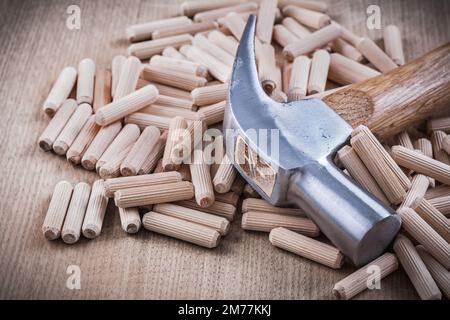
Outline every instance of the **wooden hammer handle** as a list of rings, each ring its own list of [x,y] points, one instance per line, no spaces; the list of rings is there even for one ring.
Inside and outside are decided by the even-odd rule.
[[[325,97],[324,101],[338,113],[350,124],[355,127],[361,124],[367,125],[381,140],[394,135],[404,130],[413,124],[422,121],[434,113],[445,108],[450,108],[450,42],[417,59],[380,76],[350,86]]]

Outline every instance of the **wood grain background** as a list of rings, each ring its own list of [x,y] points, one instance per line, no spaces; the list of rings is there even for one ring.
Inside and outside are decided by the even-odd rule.
[[[128,236],[121,230],[118,213],[113,207],[109,208],[101,237],[93,241],[81,240],[77,245],[69,246],[59,241],[49,242],[42,237],[41,227],[53,187],[59,180],[66,179],[74,183],[81,181],[93,182],[97,178],[95,174],[71,166],[65,159],[50,153],[44,153],[37,147],[37,139],[49,121],[41,110],[41,106],[54,80],[65,65],[76,66],[83,57],[91,57],[100,65],[108,66],[114,55],[125,52],[127,42],[124,38],[124,31],[127,25],[175,15],[182,0],[143,1],[139,0],[54,1],[36,0],[0,0],[0,95],[1,101],[0,142],[0,298],[79,299],[83,298],[208,299],[330,299],[333,284],[353,270],[348,266],[335,271],[272,247],[266,234],[243,232],[239,226],[239,218],[233,224],[232,230],[216,250],[209,250],[145,231],[135,236]],[[401,1],[351,0],[332,1],[331,15],[354,32],[377,39],[381,38],[381,30],[370,31],[365,28],[366,8],[371,4],[381,5],[383,26],[392,23],[399,25],[404,37],[404,46],[407,59],[411,59],[449,41],[450,35],[450,1],[405,0]],[[382,290],[367,291],[356,298],[362,299],[412,299],[418,297],[403,271],[399,271],[382,281]],[[71,3],[81,6],[82,30],[72,31],[65,27],[66,9]],[[81,290],[70,291],[66,287],[66,270],[69,265],[78,265],[81,269]]]

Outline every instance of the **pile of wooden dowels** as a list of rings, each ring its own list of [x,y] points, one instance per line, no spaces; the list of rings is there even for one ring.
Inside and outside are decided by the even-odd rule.
[[[191,164],[183,163],[203,141],[195,141],[194,132],[203,132],[208,128],[220,128],[224,113],[229,80],[235,53],[249,14],[258,15],[256,46],[258,72],[263,89],[276,101],[291,101],[313,96],[323,97],[349,84],[356,83],[389,71],[405,62],[400,31],[393,25],[384,28],[384,52],[371,39],[357,36],[327,15],[328,6],[320,1],[286,0],[264,0],[253,2],[227,0],[213,3],[206,1],[188,1],[183,4],[181,16],[131,26],[125,31],[130,44],[126,56],[114,56],[110,67],[98,67],[92,59],[82,59],[77,68],[67,67],[63,69],[44,103],[44,113],[53,118],[39,139],[39,145],[43,150],[66,156],[69,162],[97,172],[103,180],[95,182],[89,197],[90,186],[80,183],[73,188],[68,182],[61,182],[56,186],[43,228],[46,239],[57,239],[60,234],[64,242],[75,243],[82,234],[91,239],[99,235],[108,198],[113,198],[119,210],[122,227],[128,233],[136,233],[142,224],[146,229],[210,248],[216,247],[221,236],[226,234],[239,206],[240,196],[246,198],[242,204],[242,229],[271,233],[269,239],[274,245],[332,268],[341,268],[345,258],[336,248],[311,238],[320,235],[318,227],[299,209],[273,207],[261,198],[235,170],[225,155],[220,163],[211,165],[201,161]],[[450,223],[445,215],[450,213],[450,118],[443,117],[429,120],[426,127],[417,126],[381,144],[366,127],[359,127],[354,132],[351,144],[338,152],[337,163],[360,184],[387,205],[398,208],[404,222],[403,231],[394,244],[395,254],[387,253],[335,285],[334,293],[341,298],[349,299],[365,289],[368,265],[379,265],[383,278],[397,269],[399,260],[422,298],[440,298],[441,292],[449,298]],[[138,209],[145,212],[142,221]]]

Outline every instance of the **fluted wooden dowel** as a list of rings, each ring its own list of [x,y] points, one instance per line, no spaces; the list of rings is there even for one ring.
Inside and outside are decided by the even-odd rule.
[[[217,30],[213,30],[215,31],[211,31],[208,35],[208,39],[213,43],[220,47],[232,55],[235,56],[238,47],[238,43],[234,37],[232,36],[227,36],[221,32]]]
[[[284,6],[282,11],[285,16],[289,16],[294,18],[302,24],[309,27],[313,29],[319,29],[331,23],[331,20],[329,16],[321,12],[316,11],[303,8],[293,5]]]
[[[206,11],[197,13],[194,17],[194,21],[200,21],[215,20],[226,15],[231,12],[237,13],[250,11],[258,9],[258,4],[253,2],[248,3],[243,3],[235,5],[228,6],[221,8]]]
[[[190,25],[192,22],[188,17],[184,16],[175,17],[166,19],[157,20],[145,23],[133,25],[129,26],[126,30],[126,35],[129,41],[133,42],[137,42],[150,39],[152,38],[152,34],[155,30],[166,27],[175,27],[173,26],[181,27]]]
[[[191,0],[181,3],[181,10],[184,15],[191,17],[200,12],[209,11],[238,4],[239,4],[240,0],[225,0],[218,2],[201,1],[195,0]]]
[[[412,180],[412,184],[410,189],[407,193],[400,207],[405,207],[416,208],[423,199],[425,194],[427,190],[430,185],[430,181],[428,177],[424,175],[420,174],[416,174]]]
[[[423,246],[420,245],[415,248],[433,278],[439,288],[444,295],[449,299],[450,297],[450,271],[447,270],[427,252]]]
[[[256,33],[259,39],[264,43],[271,43],[272,37],[272,33],[273,27],[275,20],[277,5],[277,0],[261,0],[259,7],[258,19],[256,27]]]
[[[69,205],[73,190],[72,186],[69,182],[65,181],[60,181],[55,187],[53,193],[42,227],[42,231],[44,236],[47,240],[54,240],[60,237],[63,224]]]
[[[450,133],[450,116],[446,117],[444,117],[432,118],[427,121],[427,128],[429,132],[440,131],[442,131],[446,133]]]
[[[342,55],[356,62],[360,63],[364,60],[364,56],[353,46],[346,41],[341,38],[338,38],[333,42],[331,47],[333,51]]]
[[[199,106],[204,106],[209,105],[220,102],[226,100],[226,96],[228,92],[228,84],[224,83],[225,84],[212,85],[194,89],[191,93],[192,98],[194,103]]]
[[[319,228],[308,218],[290,215],[253,211],[248,211],[242,215],[242,223],[241,225],[244,230],[258,231],[263,232],[269,232],[273,229],[279,227],[283,227],[303,234],[310,237],[317,237],[320,233]]]
[[[77,76],[77,70],[72,67],[67,67],[62,70],[54,84],[50,92],[43,105],[43,110],[48,116],[53,117],[58,110],[64,102],[69,96],[76,82]]]
[[[205,21],[203,22],[194,23],[184,26],[173,26],[165,27],[155,30],[152,34],[152,38],[154,40],[182,34],[189,34],[193,35],[204,32],[207,32],[218,28],[218,23],[214,21]]]
[[[73,244],[77,242],[80,238],[81,230],[87,207],[90,195],[91,187],[87,183],[81,182],[74,186],[73,193],[61,233],[61,237],[66,244]]]
[[[312,94],[319,93],[325,91],[325,90],[330,62],[330,54],[325,50],[317,50],[313,55],[311,62],[311,67],[310,74],[308,82],[308,94]]]
[[[178,142],[174,145],[171,151],[173,159],[183,159],[184,161],[189,160],[193,151],[203,140],[203,134],[205,130],[205,123],[201,120],[195,120],[190,123],[181,135]]]
[[[194,35],[193,44],[194,46],[199,48],[209,54],[229,67],[232,67],[234,62],[234,57],[226,51],[220,47],[208,40],[208,38],[201,34]]]
[[[160,136],[157,143],[156,144],[152,150],[152,151],[144,162],[138,172],[138,175],[143,175],[148,174],[153,171],[159,159],[163,157],[164,150],[167,137],[167,131],[164,131]]]
[[[175,238],[182,240],[201,246],[209,248],[213,248],[217,246],[220,239],[220,233],[214,229],[201,225],[184,220],[161,214],[154,212],[150,212],[144,215],[142,222],[145,228],[148,230]]]
[[[447,196],[437,197],[429,200],[430,204],[431,204],[444,215],[449,217],[450,213],[450,195],[445,195]]]
[[[111,178],[115,178],[120,176],[120,168],[121,164],[125,159],[129,153],[133,145],[132,143],[131,145],[127,146],[123,149],[119,151],[114,155],[110,158],[106,160],[102,166],[97,169],[98,172],[101,178],[106,179]]]
[[[423,262],[411,241],[407,238],[400,235],[395,241],[393,247],[396,254],[400,262],[419,295],[422,300],[441,300],[441,293],[430,273]]]
[[[429,224],[437,233],[449,243],[450,243],[450,220],[446,218],[444,214],[440,211],[429,201],[425,199],[422,199],[415,209],[415,210],[425,222]]]
[[[154,126],[162,130],[167,130],[169,127],[170,118],[169,117],[150,114],[142,113],[140,112],[136,112],[124,118],[124,124],[134,124],[138,125],[141,130],[143,130],[149,126]]]
[[[177,48],[183,45],[192,43],[192,36],[188,34],[183,34],[170,37],[136,43],[128,47],[127,51],[128,55],[132,55],[142,60],[150,57],[157,54],[161,54],[165,47],[170,46]]]
[[[440,131],[433,131],[431,138],[434,159],[448,165],[450,165],[450,156],[443,148],[443,144],[444,140],[446,137],[446,133],[443,131],[438,130]]]
[[[384,37],[384,44],[386,52],[391,59],[398,65],[402,65],[405,63],[405,59],[403,50],[401,33],[398,27],[394,25],[389,25],[384,28],[383,39]]]
[[[213,180],[214,190],[219,193],[226,193],[230,191],[232,184],[236,177],[237,172],[233,165],[225,154],[224,158],[219,166],[218,170],[215,175]]]
[[[341,54],[337,53],[332,53],[330,57],[330,65],[329,69],[328,78],[333,81],[342,85],[346,85],[360,82],[380,75],[379,72],[369,67],[351,59]]]
[[[329,245],[307,237],[282,227],[280,228],[276,228],[271,231],[269,237],[270,242],[275,246],[324,265],[334,269],[339,269],[343,265],[344,257],[340,251]]]
[[[235,207],[238,205],[239,200],[239,196],[238,196],[234,193],[230,191],[231,192],[229,192],[222,194],[216,193],[215,196],[215,203],[218,202],[223,202],[227,204],[229,204]]]
[[[207,68],[203,65],[199,63],[193,62],[188,60],[184,60],[177,58],[171,58],[157,55],[152,57],[150,61],[150,65],[153,65],[158,67],[162,67],[179,72],[181,72],[195,76],[203,77],[207,77]],[[177,52],[182,56],[177,50]],[[175,50],[174,48],[171,49]]]
[[[181,157],[177,157],[178,155],[172,152],[175,145],[177,145],[185,131],[187,127],[187,123],[185,119],[180,116],[176,116],[170,120],[168,134],[164,152],[162,163],[164,171],[171,171],[179,169],[183,158]]]
[[[277,23],[274,27],[273,32],[273,37],[274,41],[284,48],[291,44],[292,44],[296,42],[300,39],[284,25],[278,24]]]
[[[208,213],[223,217],[230,221],[233,221],[236,214],[236,205],[231,204],[219,201],[217,197],[215,202],[211,206],[207,207],[200,207],[194,199],[176,202],[178,205],[192,209]]]
[[[142,69],[142,65],[139,59],[135,57],[128,57],[123,63],[121,67],[121,71],[119,79],[116,88],[115,87],[114,102],[130,94],[136,90],[137,83],[141,73]]]
[[[225,235],[229,232],[230,224],[226,218],[196,210],[188,208],[173,204],[158,204],[153,207],[153,211],[170,216],[188,221],[209,227],[213,229],[218,231],[221,235]]]
[[[105,105],[109,104],[112,100],[111,91],[112,93],[112,82],[111,84],[112,78],[111,71],[107,69],[102,68],[96,72],[95,79],[95,87],[94,92],[93,109],[94,113],[99,109]]]
[[[242,206],[242,213],[245,213],[251,211],[263,212],[284,215],[290,215],[300,217],[306,217],[305,213],[301,209],[293,208],[284,208],[272,206],[270,203],[262,199],[248,198],[243,201]]]
[[[195,198],[198,205],[202,207],[209,207],[214,203],[215,199],[214,193],[214,189],[210,173],[210,165],[206,164],[203,158],[203,154],[201,151],[201,156],[195,157],[193,163],[189,165],[191,174],[192,182],[194,186],[195,190]]]
[[[397,66],[393,60],[384,52],[376,45],[374,41],[369,38],[361,38],[356,45],[356,47],[367,59],[370,62],[379,70],[383,73],[386,73],[396,68]]]
[[[83,223],[82,228],[82,232],[85,237],[91,239],[95,238],[99,236],[101,232],[106,211],[108,203],[108,199],[106,196],[106,192],[104,182],[103,180],[98,180],[94,182],[86,211],[86,214]]]
[[[288,98],[289,101],[296,101],[301,99],[305,97],[307,92],[308,81],[310,72],[311,60],[306,56],[297,56],[294,61],[291,73],[291,77],[289,85]]]
[[[143,70],[142,76],[144,80],[152,81],[175,87],[181,89],[185,90],[190,91],[196,88],[205,86],[207,82],[206,78],[188,74],[158,66],[150,65],[146,65]]]
[[[368,283],[372,280],[371,277],[373,273],[370,269],[374,267],[379,268],[379,279],[381,280],[398,269],[398,261],[395,255],[391,253],[386,253],[349,275],[335,284],[333,289],[333,293],[337,298],[345,300],[351,299],[355,296],[368,288]]]
[[[438,187],[428,189],[425,195],[425,199],[429,200],[435,198],[446,196],[450,195],[450,185],[439,185],[441,186],[436,186]]]
[[[122,67],[125,61],[126,61],[126,57],[122,55],[117,55],[112,59],[111,68],[111,95],[112,99],[115,95],[115,92],[121,75]]]
[[[68,150],[66,154],[67,160],[71,163],[75,165],[79,165],[81,163],[82,157],[84,153],[87,149],[99,131],[101,127],[96,124],[95,119],[95,115],[91,115],[91,116],[85,124]]]
[[[221,102],[199,108],[198,113],[198,114],[202,116],[203,121],[209,126],[222,122],[224,120],[224,116],[225,110],[227,104],[226,100]]]
[[[295,35],[297,38],[301,39],[310,34],[311,34],[311,32],[308,28],[301,24],[297,22],[294,18],[290,17],[283,18],[282,25]]]
[[[119,209],[119,213],[121,224],[122,229],[126,232],[130,234],[133,234],[138,232],[141,226],[141,220],[138,209],[136,208],[117,208]]]
[[[276,71],[276,64],[275,49],[270,43],[266,43],[261,45],[261,51],[260,58],[258,62],[258,73],[261,84],[266,93],[271,94],[277,87],[276,74],[275,69]]]
[[[94,94],[95,70],[96,68],[95,62],[91,59],[88,58],[81,61],[78,66],[77,91],[77,100],[78,104],[86,103],[92,106]]]

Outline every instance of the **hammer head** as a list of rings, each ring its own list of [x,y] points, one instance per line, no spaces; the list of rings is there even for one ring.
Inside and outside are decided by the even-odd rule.
[[[267,96],[260,84],[255,61],[254,38],[256,17],[252,15],[249,19],[238,49],[231,80],[224,122],[224,130],[227,148],[227,154],[239,172],[261,196],[274,205],[287,205],[294,204],[302,208],[336,246],[357,265],[365,263],[381,254],[399,230],[401,222],[399,217],[390,208],[386,208],[380,201],[357,185],[333,164],[333,159],[337,150],[347,142],[353,128],[320,99],[308,99],[287,103],[278,103]]]

